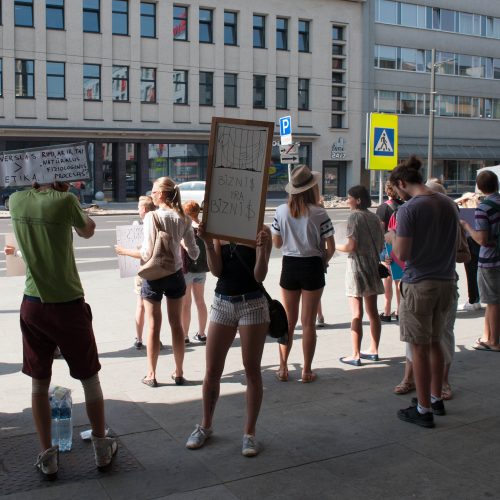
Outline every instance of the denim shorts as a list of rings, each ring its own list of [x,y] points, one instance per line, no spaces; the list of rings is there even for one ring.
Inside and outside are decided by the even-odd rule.
[[[262,295],[261,297],[244,300],[237,302],[231,302],[222,298],[216,294],[213,301],[210,311],[210,320],[211,322],[233,327],[249,325],[256,325],[270,322],[268,303],[266,297]]]
[[[160,303],[164,294],[167,298],[176,299],[180,298],[185,295],[186,287],[182,268],[173,274],[157,280],[143,280],[141,291],[141,297],[144,299]]]
[[[206,272],[199,272],[195,273],[191,272],[189,272],[184,275],[184,280],[185,278],[186,285],[191,284],[204,284],[206,280]]]
[[[488,304],[496,304],[500,303],[500,267],[488,268],[479,267],[477,276],[479,291],[481,302]]]

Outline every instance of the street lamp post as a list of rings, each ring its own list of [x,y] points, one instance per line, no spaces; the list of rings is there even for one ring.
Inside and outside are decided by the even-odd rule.
[[[429,180],[432,176],[433,157],[434,143],[434,127],[435,105],[435,48],[433,48],[431,52],[431,78],[430,101],[429,120],[428,143],[427,173],[427,177]]]

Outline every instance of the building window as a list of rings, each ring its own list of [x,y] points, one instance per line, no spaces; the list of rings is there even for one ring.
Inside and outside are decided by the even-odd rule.
[[[345,79],[347,62],[346,27],[339,25],[332,25],[332,96],[331,101],[332,123],[333,128],[346,128],[346,116],[345,116],[347,104],[344,89],[346,84]]]
[[[205,106],[213,106],[213,72],[200,72],[199,77],[199,104]]]
[[[188,104],[188,88],[187,84],[188,80],[188,72],[184,70],[173,70],[173,83],[174,91],[173,100],[174,104]]]
[[[33,14],[33,0],[14,0],[14,14],[15,26],[30,27],[34,27]]]
[[[398,24],[398,2],[390,0],[379,0],[376,7],[376,21],[384,23],[393,24]]]
[[[276,50],[288,50],[288,18],[276,18]]]
[[[64,0],[46,0],[46,27],[49,29],[58,29],[63,30],[65,26],[64,21]]]
[[[3,97],[3,59],[0,59],[0,97]]]
[[[200,8],[199,11],[199,41],[202,43],[213,43],[213,10]]]
[[[112,33],[116,35],[128,35],[128,0],[112,0]]]
[[[112,66],[112,95],[113,101],[129,101],[129,66]]]
[[[83,90],[84,100],[101,100],[101,66],[93,64],[83,64]]]
[[[156,68],[149,68],[141,67],[141,102],[148,103],[156,103]]]
[[[343,121],[344,116],[341,114],[332,114],[331,127],[334,128],[344,128],[344,119]]]
[[[298,78],[298,110],[310,110],[309,90],[310,80],[306,79]]]
[[[33,98],[34,96],[34,61],[30,60],[16,59],[15,64],[15,93],[16,97]]]
[[[141,2],[141,37],[150,38],[156,38],[156,4],[152,3],[145,2]]]
[[[224,11],[224,45],[237,45],[237,12]]]
[[[253,75],[253,108],[266,108],[266,76],[262,75]]]
[[[276,77],[276,109],[288,109],[288,78],[284,77]]]
[[[47,61],[46,65],[47,89],[47,99],[65,99],[65,63],[61,62],[53,62]]]
[[[253,15],[253,48],[265,48],[265,16],[261,15]]]
[[[83,0],[83,31],[87,32],[100,33],[100,0]]]
[[[188,41],[188,8],[183,6],[179,6],[173,5],[173,36],[174,40]]]
[[[237,74],[229,73],[224,73],[224,106],[229,107],[237,107]]]
[[[298,27],[298,48],[299,52],[310,52],[310,21],[303,20],[299,20]]]

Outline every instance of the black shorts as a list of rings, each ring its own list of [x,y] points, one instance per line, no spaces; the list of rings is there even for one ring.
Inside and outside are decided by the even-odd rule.
[[[144,299],[160,303],[164,294],[167,298],[176,299],[180,298],[185,295],[186,287],[184,276],[181,268],[175,273],[156,280],[143,280],[141,291],[141,297]]]
[[[304,290],[311,291],[320,289],[325,286],[325,279],[323,262],[320,257],[301,257],[283,256],[282,265],[282,270],[280,280],[280,286],[287,290]]]

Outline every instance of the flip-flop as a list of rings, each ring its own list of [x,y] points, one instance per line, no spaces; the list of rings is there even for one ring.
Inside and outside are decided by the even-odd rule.
[[[317,380],[317,374],[313,372],[310,373],[303,373],[302,376],[302,380],[301,378],[302,383],[311,383]]]
[[[288,371],[286,370],[280,370],[276,371],[276,376],[279,381],[284,382],[288,381]]]
[[[452,395],[453,396],[451,387],[449,383],[443,383],[441,397],[444,400],[448,400],[452,399]]]
[[[360,358],[362,359],[374,361],[379,361],[379,357],[378,354],[366,353],[360,353]]]
[[[156,379],[155,378],[151,379],[147,379],[145,376],[141,381],[141,382],[149,387],[155,388],[158,387],[158,384]]]
[[[480,341],[471,347],[476,350],[483,351],[500,352],[500,349],[493,348],[486,343],[482,341]]]

